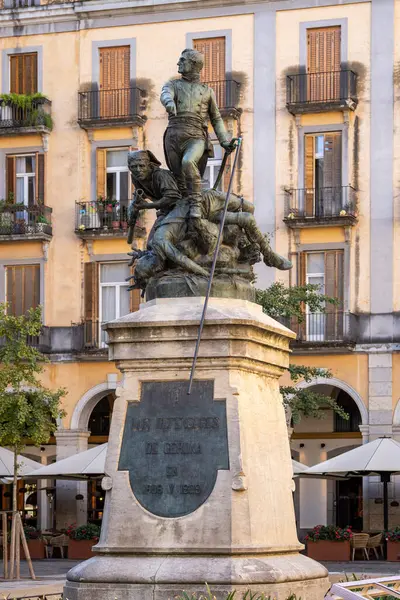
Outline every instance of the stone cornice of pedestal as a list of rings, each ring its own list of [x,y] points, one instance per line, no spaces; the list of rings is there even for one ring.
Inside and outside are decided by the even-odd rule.
[[[157,300],[147,303],[138,311],[110,323],[105,327],[109,336],[109,358],[119,363],[120,358],[124,360],[123,370],[143,371],[155,369],[169,370],[174,369],[186,370],[190,368],[199,327],[204,298],[180,298],[176,299]],[[247,370],[252,372],[267,373],[274,377],[279,377],[288,365],[289,343],[295,334],[263,313],[260,306],[243,300],[211,298],[203,330],[198,362],[198,368]]]

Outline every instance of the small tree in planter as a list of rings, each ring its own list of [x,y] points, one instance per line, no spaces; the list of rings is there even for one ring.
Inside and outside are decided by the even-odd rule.
[[[96,544],[99,539],[100,533],[100,527],[97,525],[88,523],[88,524],[77,527],[73,524],[69,526],[66,533],[70,539],[68,546],[68,559],[86,559],[93,556],[92,550],[92,546]]]
[[[385,534],[387,545],[387,561],[400,561],[400,527],[396,527],[387,531]]]
[[[309,557],[319,561],[321,560],[346,561],[350,560],[350,541],[353,535],[351,527],[343,528],[331,525],[330,526],[318,525],[305,537],[307,548],[307,554]]]

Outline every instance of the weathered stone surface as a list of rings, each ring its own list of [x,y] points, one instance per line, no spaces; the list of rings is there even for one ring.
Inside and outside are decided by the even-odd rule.
[[[323,567],[299,553],[302,547],[297,538],[292,496],[292,471],[285,417],[277,380],[288,364],[290,339],[294,334],[262,312],[259,306],[246,301],[211,298],[204,328],[195,381],[214,381],[213,401],[225,400],[226,404],[229,458],[229,470],[219,470],[213,490],[204,503],[191,513],[177,518],[165,518],[151,513],[142,506],[132,491],[128,472],[119,470],[122,440],[128,405],[142,402],[143,382],[187,382],[204,298],[157,300],[146,303],[141,310],[107,325],[111,355],[124,375],[122,388],[118,388],[111,427],[105,473],[113,482],[107,494],[101,537],[96,549],[99,555],[69,571],[65,594],[69,600],[116,599],[137,600],[149,597],[167,600],[185,589],[189,592],[204,591],[204,582],[208,582],[219,598],[232,589],[245,590],[250,589],[272,594],[283,600],[292,592],[309,600],[321,600],[328,586],[327,573]]]

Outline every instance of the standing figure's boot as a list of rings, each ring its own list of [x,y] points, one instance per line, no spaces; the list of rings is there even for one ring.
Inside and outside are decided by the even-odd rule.
[[[203,218],[202,201],[201,186],[201,182],[190,180],[187,179],[186,184],[190,205],[189,219],[199,219]]]

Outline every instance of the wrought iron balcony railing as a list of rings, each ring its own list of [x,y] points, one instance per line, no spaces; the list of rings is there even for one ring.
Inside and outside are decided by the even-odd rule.
[[[297,114],[301,112],[314,111],[318,105],[322,109],[326,108],[329,109],[333,103],[337,107],[348,108],[354,110],[357,105],[357,74],[350,70],[335,71],[318,73],[303,73],[287,76],[287,107],[290,112]]]
[[[99,234],[102,235],[126,235],[128,228],[128,210],[129,200],[122,200],[118,201],[97,200],[89,202],[76,202],[75,232],[83,236]],[[143,220],[139,217],[136,224],[136,231],[138,235],[144,227]]]
[[[285,210],[284,215],[287,223],[299,221],[316,220],[329,220],[348,217],[346,219],[355,220],[357,215],[356,210],[356,190],[351,186],[339,186],[337,187],[307,188],[286,190],[285,199]]]
[[[234,80],[220,80],[218,81],[210,81],[206,82],[209,87],[213,89],[215,94],[218,106],[221,111],[231,109],[238,109],[239,103],[240,83]]]
[[[0,236],[12,236],[16,235],[25,236],[33,236],[37,237],[41,235],[52,236],[52,210],[50,207],[40,204],[28,206],[21,204],[7,204],[0,208]]]
[[[0,135],[9,133],[9,129],[44,128],[50,131],[52,127],[51,112],[51,101],[46,98],[42,98],[32,99],[30,102],[23,105],[19,105],[14,101],[10,99],[0,98]]]
[[[349,324],[349,313],[337,310],[331,311],[324,312],[304,314],[304,318],[301,322],[296,318],[281,319],[282,323],[296,333],[297,337],[296,343],[308,343],[310,344],[351,342],[351,338]]]
[[[29,8],[34,6],[38,6],[41,4],[40,0],[4,0],[1,2],[0,0],[0,8],[8,9],[12,9]]]
[[[26,336],[26,343],[30,346],[37,348],[40,352],[49,353],[51,350],[51,331],[50,327],[43,326],[40,335],[36,336]],[[4,346],[5,342],[5,338],[0,336],[0,346]]]
[[[101,124],[118,123],[144,122],[144,105],[145,91],[137,87],[108,90],[100,90],[82,91],[78,93],[79,102],[78,113],[78,123],[83,127],[88,124],[93,123],[101,126]]]

